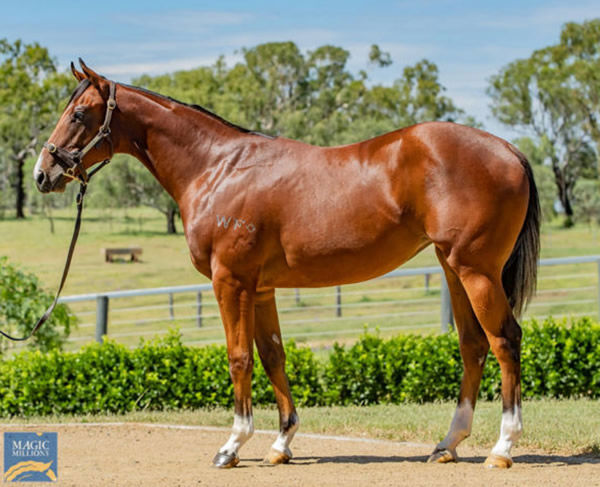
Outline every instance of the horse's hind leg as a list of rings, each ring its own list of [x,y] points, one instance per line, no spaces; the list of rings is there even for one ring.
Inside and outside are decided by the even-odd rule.
[[[500,437],[486,461],[486,466],[490,467],[509,468],[512,464],[510,453],[512,447],[522,434],[521,401],[521,370],[520,361],[521,329],[514,317],[502,284],[502,268],[494,270],[490,264],[491,259],[481,260],[475,265],[472,254],[461,261],[458,256],[452,266],[457,273],[465,289],[477,318],[500,365],[502,380],[502,395],[503,411]]]
[[[485,361],[489,348],[489,343],[476,317],[467,295],[459,279],[455,273],[448,265],[445,258],[440,250],[436,248],[436,252],[444,270],[450,291],[453,311],[459,338],[459,343],[464,369],[457,407],[449,430],[445,438],[437,445],[428,462],[444,463],[457,460],[456,448],[459,443],[470,435],[473,415]]]
[[[263,366],[272,384],[279,412],[280,426],[280,432],[264,462],[272,464],[288,463],[293,454],[288,447],[299,425],[299,420],[293,402],[285,369],[285,353],[283,347],[275,300],[274,291],[268,291],[257,296],[255,307],[255,340]]]

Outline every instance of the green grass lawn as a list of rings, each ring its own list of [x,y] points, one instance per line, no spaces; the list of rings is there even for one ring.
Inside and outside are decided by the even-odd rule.
[[[315,407],[299,409],[301,432],[377,438],[389,440],[435,444],[446,435],[454,411],[455,403],[444,403],[333,407]],[[600,456],[600,402],[591,400],[545,400],[526,401],[523,405],[524,433],[517,446],[551,452]],[[112,422],[142,422],[231,427],[233,411],[227,409],[217,408],[188,411],[156,412],[135,412],[124,415],[58,416],[34,417],[26,419],[14,418],[3,423]],[[498,402],[479,402],[475,413],[472,434],[463,444],[491,448],[497,440],[500,428],[501,406]],[[278,430],[278,416],[275,408],[254,408],[255,428]]]
[[[86,208],[81,236],[63,295],[90,293],[114,290],[205,283],[207,279],[195,271],[191,264],[184,235],[166,235],[164,216],[148,208],[120,209]],[[315,346],[328,346],[334,341],[351,341],[364,331],[378,329],[384,337],[403,332],[432,333],[439,329],[439,276],[432,276],[427,290],[422,276],[371,281],[343,287],[343,317],[335,317],[335,288],[302,289],[298,303],[293,290],[278,290],[278,304],[284,337]],[[123,343],[133,346],[139,342],[141,335],[148,337],[156,333],[165,333],[172,325],[181,328],[186,344],[223,343],[224,337],[217,307],[212,293],[203,293],[203,328],[196,325],[196,303],[194,295],[175,295],[171,316],[166,295],[110,301],[109,334]],[[45,288],[53,293],[58,283],[72,229],[75,208],[54,211],[55,234],[50,233],[50,221],[40,216],[33,216],[24,221],[10,219],[0,220],[0,255],[7,255],[11,262],[38,275]],[[539,293],[525,316],[597,315],[597,264],[579,265],[540,268]],[[600,254],[598,229],[582,225],[566,230],[557,225],[545,225],[542,237],[542,257]],[[76,348],[93,339],[95,324],[95,301],[70,305],[80,322],[69,348]],[[104,247],[122,247],[139,246],[143,249],[142,263],[105,263],[101,252]],[[432,248],[427,248],[404,266],[415,267],[438,265]]]

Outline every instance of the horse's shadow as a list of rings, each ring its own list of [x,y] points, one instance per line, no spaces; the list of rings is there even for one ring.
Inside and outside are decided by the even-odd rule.
[[[341,455],[339,456],[323,456],[319,457],[315,456],[296,457],[291,461],[306,464],[320,464],[324,463],[341,464],[360,464],[383,463],[399,463],[403,462],[418,463],[426,463],[428,456],[403,456],[355,455]],[[545,455],[541,454],[526,454],[524,455],[518,455],[513,457],[515,464],[520,464],[537,465],[541,467],[548,465],[558,465],[571,466],[585,464],[600,464],[600,457],[591,455],[582,455],[566,456],[549,454]],[[459,458],[459,463],[479,464],[483,464],[485,460],[485,456],[468,456]]]

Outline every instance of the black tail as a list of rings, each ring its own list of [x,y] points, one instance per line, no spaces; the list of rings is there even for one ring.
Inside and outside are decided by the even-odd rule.
[[[516,318],[520,316],[524,308],[535,292],[537,281],[537,270],[540,247],[540,228],[541,212],[539,204],[538,194],[531,167],[526,157],[515,148],[511,147],[523,166],[529,182],[529,202],[524,223],[510,257],[504,267],[502,276],[503,286]]]

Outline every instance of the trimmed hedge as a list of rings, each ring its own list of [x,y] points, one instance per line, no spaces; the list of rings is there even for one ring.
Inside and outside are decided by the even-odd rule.
[[[129,349],[112,341],[88,345],[78,352],[24,352],[0,361],[0,416],[58,414],[117,413],[145,409],[155,410],[220,406],[230,407],[233,403],[233,393],[224,346],[184,347],[177,332],[172,332],[166,338],[142,343],[137,349]],[[310,349],[290,343],[286,346],[288,375],[296,403],[300,405],[367,404],[453,400],[457,398],[462,370],[456,333],[432,336],[405,335],[386,340],[372,335],[364,335],[350,348],[336,345],[327,362],[319,362]],[[525,326],[522,350],[523,397],[600,397],[600,325],[583,318],[570,326],[550,319],[541,324],[533,322]],[[253,384],[253,400],[255,404],[273,404],[274,394],[257,356]],[[497,398],[500,391],[500,373],[496,360],[490,354],[482,383],[481,396],[487,399]]]

